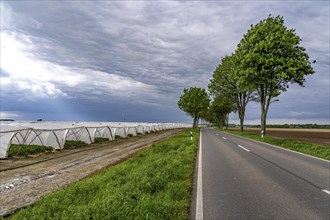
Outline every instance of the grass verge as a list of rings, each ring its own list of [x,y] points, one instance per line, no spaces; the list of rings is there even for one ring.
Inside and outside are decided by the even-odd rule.
[[[14,156],[23,156],[28,157],[26,156],[45,152],[49,152],[53,150],[53,148],[48,146],[30,145],[25,145],[11,144],[11,145],[8,151],[8,155],[9,157]]]
[[[225,130],[225,132],[245,137],[251,139],[267,143],[274,145],[292,150],[299,152],[317,157],[324,159],[330,160],[330,148],[328,147],[312,143],[301,141],[294,140],[290,139],[267,136],[265,136],[262,140],[261,136],[254,133],[246,132],[242,132],[230,130]]]
[[[154,145],[147,149],[142,151],[124,162],[108,168],[96,175],[78,182],[56,192],[48,194],[37,201],[34,205],[20,211],[11,216],[11,219],[172,219],[187,219],[190,199],[194,166],[198,143],[199,129],[185,131],[180,134]],[[189,131],[193,131],[195,139],[191,141]]]

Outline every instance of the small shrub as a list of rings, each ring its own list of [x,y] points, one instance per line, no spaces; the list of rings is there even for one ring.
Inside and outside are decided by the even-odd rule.
[[[122,139],[124,138],[118,135],[115,135],[115,139]]]
[[[76,141],[70,140],[66,140],[64,146],[65,149],[72,149],[81,147],[86,145],[86,143],[82,141]]]
[[[109,138],[95,137],[94,141],[96,142],[94,143],[101,143],[109,141]]]
[[[53,148],[49,146],[31,145],[23,145],[11,144],[11,145],[8,151],[8,156],[23,156],[28,157],[26,156],[45,152],[49,152],[53,150]]]

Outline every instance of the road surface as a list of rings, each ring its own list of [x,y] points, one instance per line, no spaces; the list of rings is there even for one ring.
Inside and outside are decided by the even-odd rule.
[[[195,184],[197,200],[192,209],[196,212],[192,218],[199,219],[330,219],[330,165],[329,161],[315,158],[239,137],[230,135],[210,128],[202,128],[200,138],[200,150],[197,163],[198,173]]]

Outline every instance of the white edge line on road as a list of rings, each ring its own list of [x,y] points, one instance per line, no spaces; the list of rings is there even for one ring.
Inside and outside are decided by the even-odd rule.
[[[289,151],[295,153],[309,157],[317,159],[330,163],[330,161],[325,159],[320,158],[306,154],[299,152],[284,148],[270,144],[263,142],[251,139],[237,135],[231,134],[226,132],[226,134],[242,138],[248,140],[253,141],[264,144],[270,146],[283,150]]]
[[[225,140],[227,140],[227,138],[225,137],[221,137]]]
[[[199,150],[198,169],[197,184],[196,209],[196,214],[195,218],[196,220],[200,220],[203,219],[203,195],[202,176],[202,128],[200,131]]]
[[[239,147],[245,150],[246,151],[250,152],[251,151],[246,148],[240,145],[236,145]]]
[[[321,190],[324,192],[330,195],[330,191],[326,190]]]

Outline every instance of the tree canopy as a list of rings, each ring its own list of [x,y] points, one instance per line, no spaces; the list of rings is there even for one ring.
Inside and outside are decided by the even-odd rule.
[[[188,89],[186,88],[185,88],[178,102],[178,106],[181,110],[185,112],[193,118],[193,127],[197,127],[198,123],[198,119],[201,112],[207,109],[209,105],[210,101],[209,97],[204,88],[200,88],[192,87]]]
[[[216,118],[216,124],[222,131],[225,120],[227,124],[228,124],[226,115],[228,114],[235,110],[235,103],[232,98],[233,98],[233,96],[221,95],[217,95],[212,102],[210,108],[211,112],[214,113],[214,114]]]
[[[261,110],[261,131],[266,135],[266,120],[269,107],[271,103],[278,100],[277,97],[288,89],[290,84],[297,84],[304,87],[305,76],[315,73],[312,66],[305,48],[300,45],[301,39],[296,33],[294,29],[288,29],[284,24],[284,20],[282,16],[273,17],[269,16],[250,28],[240,41],[235,52],[222,58],[220,63],[216,68],[211,79],[208,87],[213,101],[208,111],[207,108],[209,100],[204,89],[196,88],[185,89],[178,103],[179,107],[194,118],[194,126],[199,114],[210,121],[216,119],[218,126],[222,127],[224,115],[237,110],[240,119],[241,131],[243,131],[243,125],[246,105],[250,100],[260,102]]]
[[[243,126],[246,106],[248,102],[252,100],[254,96],[253,90],[245,88],[239,83],[238,78],[238,72],[240,71],[237,58],[235,54],[227,55],[221,59],[221,62],[214,71],[212,79],[210,80],[209,89],[210,93],[213,97],[222,96],[228,96],[232,101],[234,106],[238,113],[240,120],[240,128],[243,132]]]
[[[294,29],[288,29],[284,24],[283,17],[279,16],[273,17],[271,16],[261,21],[256,25],[251,27],[241,40],[235,53],[239,61],[239,66],[238,79],[240,84],[247,88],[251,88],[256,90],[258,95],[258,99],[261,105],[261,129],[265,134],[266,122],[266,118],[269,106],[281,92],[285,92],[291,83],[296,83],[303,87],[306,75],[313,74],[314,72],[304,47],[300,46],[301,38],[296,34]]]

